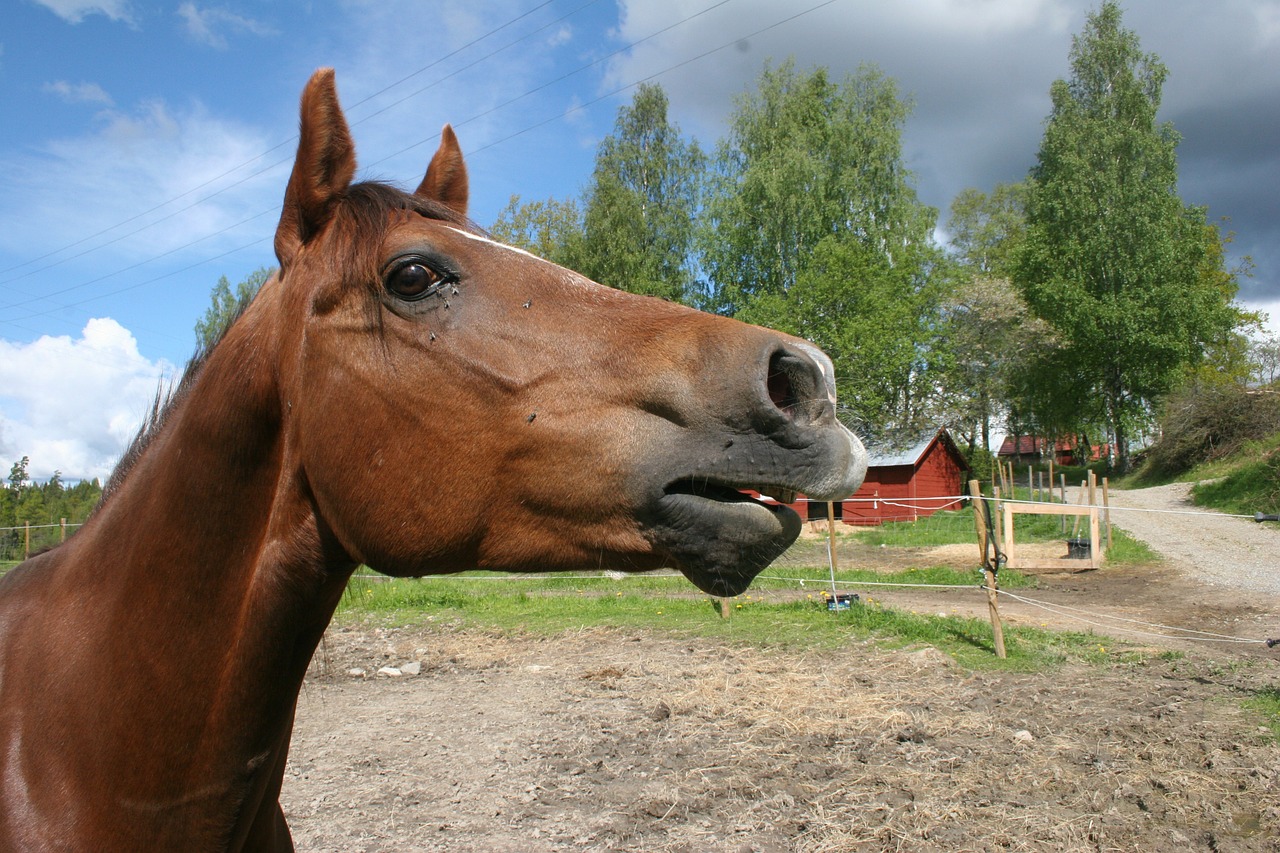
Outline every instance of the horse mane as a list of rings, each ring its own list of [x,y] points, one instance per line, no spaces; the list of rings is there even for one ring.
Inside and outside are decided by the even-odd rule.
[[[239,295],[232,312],[225,318],[207,343],[202,343],[186,364],[181,377],[176,383],[162,379],[138,431],[108,477],[99,502],[91,514],[95,514],[122,485],[138,460],[154,438],[162,429],[169,414],[186,395],[216,346],[221,342],[234,323],[242,316],[257,293],[248,296]]]
[[[348,268],[376,276],[377,268],[376,250],[380,240],[367,238],[370,234],[379,235],[386,230],[389,216],[394,211],[407,211],[433,220],[442,221],[471,232],[486,235],[484,229],[447,206],[426,197],[406,192],[390,184],[367,180],[350,186],[342,198],[335,219],[351,262]],[[109,476],[93,515],[121,488],[137,461],[164,427],[169,415],[185,398],[211,355],[255,297],[238,297],[238,304],[211,338],[212,343],[201,345],[187,363],[178,382],[162,381],[137,433]]]

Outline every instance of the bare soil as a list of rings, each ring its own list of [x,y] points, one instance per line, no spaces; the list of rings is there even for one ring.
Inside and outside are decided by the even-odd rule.
[[[300,851],[759,851],[1280,851],[1280,743],[1244,701],[1280,689],[1280,649],[1126,633],[1135,654],[1106,666],[1072,665],[1032,674],[966,670],[933,648],[894,650],[855,640],[839,651],[797,653],[603,628],[551,638],[517,637],[445,626],[394,629],[348,624],[332,629],[304,687],[282,799]],[[1088,611],[1051,611],[1009,599],[1000,601],[1005,621],[1063,628],[1164,633],[1130,619],[1252,638],[1280,637],[1280,610],[1274,597],[1198,583],[1194,572],[1166,564],[1044,576],[1029,598]],[[889,607],[986,616],[986,599],[979,591],[872,590]],[[973,549],[910,554],[868,549],[850,557],[863,565],[974,563]],[[376,676],[380,666],[420,663],[417,676]]]

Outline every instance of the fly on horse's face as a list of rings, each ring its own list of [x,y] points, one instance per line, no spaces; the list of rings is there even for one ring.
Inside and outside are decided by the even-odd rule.
[[[865,455],[857,439],[835,419],[831,362],[812,345],[774,332],[613,289],[484,236],[465,224],[466,172],[449,128],[418,194],[401,196],[338,179],[309,193],[329,200],[311,222],[304,211],[281,222],[279,291],[305,290],[305,324],[290,399],[302,466],[324,516],[351,557],[387,574],[414,575],[472,568],[519,570],[677,567],[705,591],[736,595],[798,536],[800,521],[792,510],[749,499],[742,490],[833,499],[856,491],[865,470]],[[308,177],[305,100],[304,139],[291,187]],[[358,275],[335,275],[334,255],[353,257]],[[312,82],[307,99],[333,97],[331,82]],[[346,135],[331,126],[318,135],[326,142]],[[336,100],[319,114],[340,122]],[[317,151],[315,161],[330,164],[341,158]]]

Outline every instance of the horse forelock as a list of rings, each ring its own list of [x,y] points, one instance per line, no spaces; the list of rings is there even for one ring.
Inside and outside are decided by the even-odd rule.
[[[482,228],[446,205],[426,197],[406,192],[389,184],[371,181],[354,184],[344,193],[335,213],[332,235],[337,244],[333,249],[339,255],[334,260],[335,266],[362,280],[374,281],[380,267],[382,238],[390,227],[393,217],[400,213],[410,213],[472,233],[485,234]]]

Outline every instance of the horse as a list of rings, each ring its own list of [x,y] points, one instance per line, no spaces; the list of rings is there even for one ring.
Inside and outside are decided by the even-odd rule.
[[[818,348],[797,338],[604,286],[491,238],[467,219],[468,174],[456,136],[448,125],[416,191],[355,180],[355,148],[329,68],[309,80],[301,99],[300,138],[273,243],[280,267],[214,346],[198,356],[128,449],[86,525],[65,543],[14,568],[0,582],[0,850],[124,850],[287,851],[293,848],[279,798],[297,700],[306,669],[355,567],[364,564],[393,577],[472,570],[677,569],[701,589],[722,597],[737,594],[795,539],[802,525],[794,512],[744,493],[838,499],[858,489],[867,463],[861,443],[835,417],[832,363]]]

